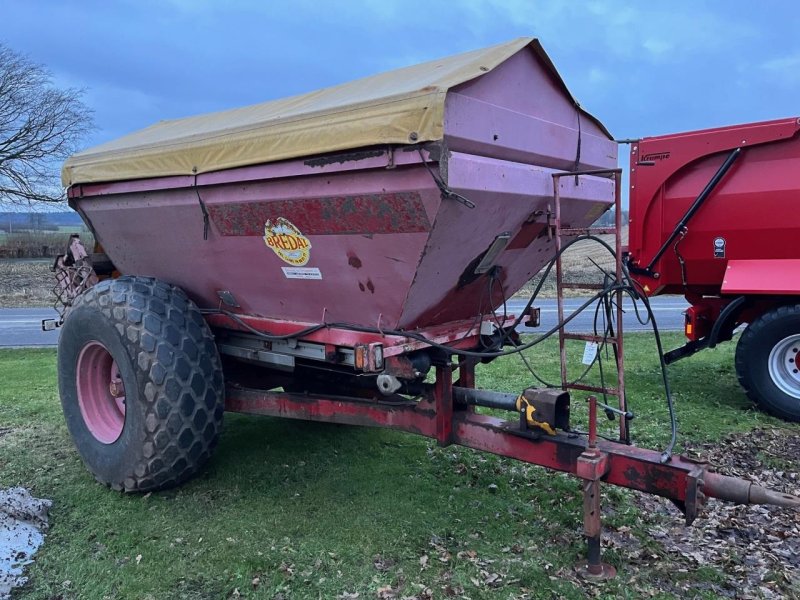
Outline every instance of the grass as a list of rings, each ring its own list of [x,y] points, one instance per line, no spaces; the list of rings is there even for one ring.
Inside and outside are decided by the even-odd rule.
[[[54,350],[0,350],[0,486],[27,485],[39,497],[52,498],[51,531],[30,572],[30,582],[18,595],[22,598],[353,598],[452,597],[487,598],[584,598],[587,589],[563,576],[585,552],[580,536],[581,498],[576,480],[531,466],[456,447],[440,448],[427,439],[391,431],[228,415],[219,449],[203,474],[178,489],[138,497],[114,494],[93,481],[73,448],[59,410]],[[682,434],[693,440],[714,440],[727,433],[779,422],[754,410],[737,387],[732,371],[732,345],[727,344],[670,368]],[[632,334],[626,351],[629,398],[637,415],[633,429],[638,445],[661,447],[669,436],[652,337]],[[592,591],[602,597],[671,597],[658,590],[670,573],[623,564],[612,548],[604,556],[621,570],[621,577]],[[651,545],[630,492],[605,487],[606,527],[631,527],[644,545]],[[516,392],[530,385],[530,376],[517,359],[507,358],[479,368],[479,386]],[[532,362],[549,378],[557,374],[557,360],[553,345],[533,351]],[[700,569],[681,576],[696,584],[714,583],[719,577],[713,569]],[[681,343],[678,333],[665,336],[668,348]],[[574,400],[576,419],[582,416],[581,402]]]

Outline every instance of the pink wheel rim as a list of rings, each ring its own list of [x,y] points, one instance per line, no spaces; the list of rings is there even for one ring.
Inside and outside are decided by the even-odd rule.
[[[125,393],[119,370],[112,356],[102,343],[94,341],[84,346],[78,358],[76,380],[79,406],[85,424],[90,433],[101,443],[111,444],[121,436],[125,421]]]

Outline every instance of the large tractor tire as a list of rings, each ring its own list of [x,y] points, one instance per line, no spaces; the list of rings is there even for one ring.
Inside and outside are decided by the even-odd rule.
[[[122,277],[101,282],[77,297],[63,325],[58,345],[58,371],[60,396],[67,425],[79,454],[96,479],[116,490],[144,492],[176,485],[194,475],[209,458],[219,438],[224,407],[224,386],[220,358],[211,332],[198,309],[179,288],[150,278]]]
[[[748,397],[769,413],[789,421],[800,421],[800,366],[797,362],[800,358],[800,304],[779,307],[762,315],[751,323],[743,333],[737,345],[735,364],[739,380]]]

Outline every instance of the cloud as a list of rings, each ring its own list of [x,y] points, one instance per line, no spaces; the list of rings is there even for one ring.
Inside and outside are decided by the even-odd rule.
[[[98,142],[162,119],[239,106],[300,93],[395,68],[530,35],[538,36],[576,98],[620,137],[646,135],[783,116],[797,112],[800,79],[796,38],[800,17],[795,0],[772,0],[769,11],[749,0],[646,3],[615,0],[293,0],[228,0],[224,3],[207,0],[36,0],[3,0],[3,18],[14,25],[1,33],[4,42],[52,68],[57,82],[88,89],[100,129],[92,142]]]

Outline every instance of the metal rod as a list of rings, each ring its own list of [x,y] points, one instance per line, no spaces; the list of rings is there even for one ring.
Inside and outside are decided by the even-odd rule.
[[[623,417],[628,418],[632,418],[632,413],[625,412],[621,411],[617,408],[611,406],[598,401],[597,404],[599,407],[606,411],[609,411]]]
[[[625,394],[624,351],[624,343],[623,320],[624,316],[623,305],[624,293],[621,288],[624,283],[624,274],[622,262],[622,215],[621,192],[621,171],[615,174],[615,252],[616,282],[618,289],[615,294],[616,300],[616,333],[615,355],[617,370],[618,406],[621,413],[627,414],[627,404]],[[619,440],[629,443],[630,439],[627,420],[623,418],[619,418]]]
[[[589,407],[589,421],[588,444],[588,449],[594,449],[597,445],[597,402],[596,397],[593,395],[588,397]]]
[[[557,311],[559,323],[558,335],[559,339],[560,366],[560,370],[562,389],[566,390],[568,381],[566,357],[564,317],[563,278],[562,252],[560,191],[560,177],[554,176],[553,180],[554,186],[555,235],[556,267],[557,305]]]
[[[652,259],[644,270],[651,273],[654,266],[664,253],[670,248],[672,243],[684,228],[689,221],[710,195],[737,159],[741,154],[741,148],[737,147],[731,152],[723,163],[695,200],[673,231]]]
[[[453,398],[457,403],[511,411],[517,411],[516,405],[519,395],[483,390],[473,389],[457,386],[453,386]]]
[[[587,537],[587,548],[588,570],[594,575],[600,574],[602,572],[600,535],[597,536]]]
[[[435,364],[435,369],[436,379],[434,385],[434,400],[436,413],[435,417],[436,423],[436,438],[440,446],[447,446],[452,442],[453,410],[454,399],[452,389],[453,386],[451,357],[446,356],[441,364]]]
[[[584,175],[603,175],[612,176],[613,174],[622,172],[622,168],[617,168],[613,169],[603,169],[581,170],[559,172],[552,175],[555,179],[558,179],[565,176]]]

